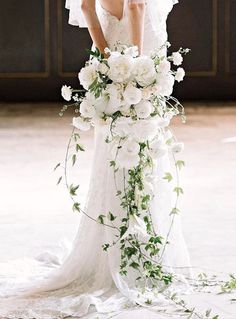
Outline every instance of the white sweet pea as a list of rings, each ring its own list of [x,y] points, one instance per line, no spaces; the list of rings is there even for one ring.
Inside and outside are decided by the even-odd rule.
[[[83,117],[88,118],[93,118],[94,114],[95,116],[95,111],[94,107],[90,102],[90,101],[85,98],[84,98],[80,105],[80,112]]]
[[[158,73],[156,77],[158,94],[160,94],[164,96],[169,96],[171,95],[173,91],[174,81],[175,81],[174,76],[169,73],[166,74]]]
[[[108,59],[108,64],[110,68],[108,72],[108,75],[111,80],[115,82],[121,83],[126,82],[130,79],[132,73],[133,65],[133,58],[128,55],[124,55],[118,54],[116,55],[111,55]]]
[[[120,111],[123,116],[130,116],[131,114],[130,104],[122,104],[120,108]]]
[[[139,118],[144,119],[148,118],[153,111],[154,109],[152,103],[146,100],[143,100],[134,106],[134,108],[138,117]]]
[[[183,60],[183,59],[182,55],[178,52],[174,52],[173,54],[172,52],[172,57],[174,65],[178,66],[182,64]]]
[[[125,233],[122,237],[122,238],[126,238],[130,235],[136,235],[146,237],[148,236],[146,228],[146,224],[145,223],[141,218],[134,214],[129,216],[129,225],[127,230]]]
[[[81,117],[73,117],[73,123],[72,121],[73,126],[80,130],[85,131],[89,130],[90,128],[90,123]]]
[[[157,125],[156,121],[152,120],[140,120],[132,123],[130,130],[131,128],[130,135],[138,142],[144,142],[153,138],[156,134],[158,126]]]
[[[155,120],[157,124],[157,126],[163,128],[169,126],[170,122],[170,118],[168,117],[156,117]]]
[[[145,56],[141,56],[135,59],[135,61],[134,74],[135,78],[139,85],[143,86],[147,86],[152,84],[155,80],[156,73],[155,68],[154,61],[149,57]]]
[[[138,47],[136,46],[131,46],[133,47],[129,47],[124,50],[124,53],[127,55],[129,55],[133,57],[137,57],[139,54]]]
[[[131,84],[129,84],[125,89],[123,95],[125,103],[130,105],[139,103],[140,102],[142,97],[142,93],[141,90],[135,87]]]
[[[64,85],[63,85],[61,89],[61,94],[62,96],[66,101],[70,101],[72,96],[72,88],[70,86]]]
[[[166,60],[161,61],[158,67],[158,72],[162,73],[166,73],[165,74],[169,72],[170,72],[171,68],[171,64],[168,60],[164,59]]]
[[[149,153],[153,159],[156,159],[164,156],[167,152],[167,146],[165,144],[163,139],[161,138],[156,137],[153,141],[149,143],[149,148],[150,146]]]
[[[80,82],[83,87],[87,90],[89,89],[89,87],[95,80],[97,78],[96,67],[94,64],[90,64],[82,68],[78,75],[79,79]]]
[[[131,118],[121,117],[117,119],[114,124],[113,130],[112,132],[120,137],[125,137],[130,135],[132,129],[131,126],[133,122]]]
[[[120,85],[118,84],[112,83],[107,85],[106,92],[107,97],[108,97],[106,106],[105,107],[105,113],[109,115],[111,115],[113,114],[120,109],[122,103],[121,99],[122,95],[122,89]]]
[[[129,139],[125,141],[118,153],[117,158],[116,160],[119,167],[122,168],[130,169],[137,166],[139,163],[139,161],[140,159],[138,154],[140,150],[140,146],[139,145],[136,141]]]
[[[175,80],[179,82],[183,81],[185,74],[185,72],[183,68],[178,68],[176,73],[175,76]]]
[[[182,151],[183,151],[184,147],[184,143],[180,142],[176,142],[171,145],[171,149],[174,153],[178,153]]]

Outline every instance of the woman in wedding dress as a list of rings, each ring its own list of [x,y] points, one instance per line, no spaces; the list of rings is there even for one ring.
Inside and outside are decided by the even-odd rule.
[[[146,296],[142,297],[136,287],[135,277],[131,271],[127,276],[120,275],[120,254],[119,247],[114,246],[106,252],[101,248],[104,243],[114,240],[113,230],[97,223],[83,215],[79,227],[72,249],[62,264],[50,271],[43,269],[41,262],[37,278],[30,276],[24,280],[15,278],[5,278],[1,273],[0,286],[1,297],[0,302],[0,317],[15,318],[34,318],[38,319],[75,317],[98,318],[109,318],[109,314],[113,313],[118,314],[116,318],[125,318],[125,309],[129,308],[133,309],[137,305],[146,307]],[[70,12],[69,23],[88,28],[95,46],[103,52],[105,48],[115,49],[119,44],[134,45],[138,46],[140,54],[147,54],[151,51],[162,46],[167,41],[166,20],[176,0],[145,0],[116,0],[81,0],[67,1],[66,5]],[[95,126],[95,145],[93,165],[87,202],[85,209],[86,213],[96,219],[103,212],[115,211],[119,215],[124,214],[116,194],[113,173],[109,164],[109,145],[104,141],[110,126],[100,123]],[[155,189],[156,195],[151,204],[151,214],[154,227],[163,237],[167,235],[172,218],[170,213],[172,206],[173,183],[167,183],[163,178],[165,172],[172,171],[168,154],[159,159],[159,163],[155,173],[157,178]],[[179,216],[176,216],[169,238],[169,243],[165,250],[162,261],[168,271],[172,271],[178,276],[169,289],[175,291],[186,290],[187,284],[183,275],[189,276],[189,257],[182,234]],[[158,310],[154,313],[140,308],[138,318],[163,318],[162,310],[166,311],[168,302],[163,296],[159,295],[152,298]],[[132,319],[132,311],[127,316]],[[133,312],[134,318],[138,314]]]

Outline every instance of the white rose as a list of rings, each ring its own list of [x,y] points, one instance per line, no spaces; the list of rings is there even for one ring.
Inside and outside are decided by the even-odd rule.
[[[178,68],[175,76],[175,80],[179,82],[183,81],[185,74],[185,72],[183,68]]]
[[[183,59],[182,55],[178,52],[174,52],[173,54],[172,52],[172,57],[174,65],[178,66],[182,64],[183,60]]]
[[[61,89],[61,94],[63,98],[67,101],[70,101],[72,96],[72,90],[70,86],[64,85],[63,85]]]
[[[124,101],[128,104],[133,105],[131,104],[136,104],[140,102],[142,97],[142,94],[141,90],[133,86],[134,85],[129,84],[125,89],[124,94],[123,92]]]
[[[97,77],[96,69],[95,65],[91,64],[89,64],[81,69],[78,76],[81,84],[86,90],[88,90],[90,85],[94,82]]]
[[[95,114],[95,110],[93,105],[85,98],[84,98],[80,105],[80,112],[83,117],[88,118],[92,118]]]
[[[169,61],[165,60],[161,61],[158,67],[158,71],[161,73],[168,73],[171,69],[171,63]]]
[[[73,126],[80,130],[85,131],[89,130],[90,128],[90,123],[81,117],[73,117],[73,123],[72,121]]]
[[[118,54],[120,55],[111,55],[108,59],[108,64],[110,68],[108,72],[108,75],[111,80],[118,83],[125,82],[129,80],[131,76],[133,67],[133,59],[131,56]]]
[[[153,111],[153,107],[152,103],[146,100],[143,100],[134,106],[136,113],[138,117],[143,119],[148,118]]]
[[[172,76],[169,72],[168,74],[164,74],[158,73],[156,79],[157,83],[158,83],[157,87],[158,89],[158,93],[164,96],[169,96],[171,95],[173,91],[174,81],[175,81],[174,76]]]
[[[180,142],[175,142],[177,143],[174,143],[171,145],[171,149],[174,153],[178,153],[182,151],[183,151],[184,147],[184,143]]]
[[[155,68],[154,61],[150,58],[146,56],[141,56],[135,59],[135,61],[134,74],[135,78],[139,85],[143,86],[147,86],[153,83],[155,80],[156,73]]]

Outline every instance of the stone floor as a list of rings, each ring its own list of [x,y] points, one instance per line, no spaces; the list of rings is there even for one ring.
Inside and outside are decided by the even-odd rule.
[[[76,233],[79,216],[72,212],[70,200],[63,185],[56,186],[57,179],[60,175],[60,169],[53,173],[54,166],[64,158],[67,141],[71,131],[71,118],[69,114],[62,118],[58,117],[59,104],[12,104],[8,105],[1,103],[0,108],[0,251],[0,262],[25,256],[31,256],[61,242],[61,252],[62,256],[64,244],[69,245]],[[186,110],[188,117],[187,123],[183,125],[178,121],[174,123],[174,129],[178,138],[185,143],[185,150],[179,157],[185,160],[186,166],[182,173],[181,179],[184,190],[181,206],[184,233],[189,249],[193,266],[225,273],[236,272],[236,120],[236,103],[186,103]],[[92,132],[83,134],[82,139],[87,146],[87,150],[70,174],[71,180],[80,181],[80,198],[84,202],[88,185],[90,165],[93,149]],[[221,305],[217,298],[209,297],[203,303],[215,306],[219,312],[225,313],[221,319],[236,319],[236,305],[229,301],[232,297],[228,296]]]

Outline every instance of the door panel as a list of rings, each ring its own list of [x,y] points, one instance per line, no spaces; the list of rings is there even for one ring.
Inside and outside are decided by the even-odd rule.
[[[68,25],[68,12],[64,8],[64,0],[9,0],[0,2],[0,101],[40,101],[44,100],[51,101],[60,100],[60,86],[65,83],[74,86],[78,86],[77,72],[82,67],[88,56],[85,50],[91,47],[91,42],[87,30]],[[171,50],[177,50],[180,46],[191,48],[191,53],[185,58],[185,67],[187,71],[187,77],[185,82],[178,85],[174,94],[181,99],[236,99],[236,86],[236,39],[235,35],[236,29],[236,21],[234,17],[236,10],[236,0],[180,0],[170,15],[168,21],[169,40],[172,44]]]

